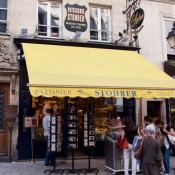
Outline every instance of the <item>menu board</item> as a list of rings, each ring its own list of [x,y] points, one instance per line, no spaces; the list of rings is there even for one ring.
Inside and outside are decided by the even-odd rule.
[[[50,115],[49,122],[49,132],[50,130],[49,134],[48,139],[49,137],[48,143],[48,147],[50,152],[59,152],[61,151],[62,143],[62,132],[61,119],[62,121],[61,116],[52,115],[51,117]]]
[[[86,147],[91,146],[95,146],[95,134],[94,119],[94,115],[92,114],[84,113],[84,146]]]
[[[68,148],[71,149],[78,149],[78,129],[76,128],[78,128],[77,124],[78,124],[77,120],[78,122],[77,112],[77,108],[76,104],[70,104],[69,108],[68,117]]]

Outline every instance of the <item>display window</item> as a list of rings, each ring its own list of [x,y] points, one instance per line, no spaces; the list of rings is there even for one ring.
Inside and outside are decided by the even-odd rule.
[[[65,121],[64,125],[67,124],[64,130],[63,139],[66,132],[67,138],[67,145],[68,149],[82,150],[87,147],[95,147],[97,146],[96,142],[100,141],[104,141],[107,132],[109,128],[114,124],[110,121],[117,120],[117,117],[121,117],[123,113],[123,98],[118,99],[114,98],[83,98],[78,97],[76,98],[67,98],[67,103],[65,107],[65,103],[64,98],[52,97],[53,98],[37,97],[33,97],[32,102],[32,106],[34,113],[34,117],[38,119],[38,127],[35,127],[35,139],[44,139],[43,131],[42,120],[46,112],[46,109],[51,108]],[[52,123],[53,127],[51,129],[54,134],[55,130],[54,125],[59,121],[53,118]],[[54,141],[56,137],[55,135],[52,135],[51,141],[55,142]],[[56,148],[56,144],[54,148],[52,149],[55,150]],[[67,109],[67,112],[64,110]]]

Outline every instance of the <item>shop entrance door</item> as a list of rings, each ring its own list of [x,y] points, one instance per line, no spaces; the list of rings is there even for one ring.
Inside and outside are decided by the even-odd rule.
[[[149,115],[153,117],[155,116],[159,118],[159,120],[161,116],[160,107],[160,101],[148,101],[147,104],[147,115]]]
[[[5,105],[9,104],[9,84],[0,84],[0,155],[7,155],[8,153],[8,132],[4,110]]]

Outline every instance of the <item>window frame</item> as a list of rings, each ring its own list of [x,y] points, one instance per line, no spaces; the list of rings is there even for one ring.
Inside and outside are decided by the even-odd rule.
[[[89,20],[91,23],[91,8],[96,8],[97,10],[97,20],[98,18],[97,30],[93,29],[90,28],[89,30],[89,34],[90,38],[89,36],[90,41],[99,42],[111,42],[112,40],[112,28],[111,23],[112,25],[111,20],[111,7],[105,6],[98,6],[90,5],[89,8],[90,13],[89,16]],[[109,19],[108,24],[109,22],[109,29],[107,30],[102,30],[101,15],[102,17],[101,13],[101,9],[107,9],[108,11]],[[97,31],[97,35],[98,35],[97,39],[93,39],[90,37],[94,37],[92,36],[91,35],[91,31]],[[103,40],[102,36],[102,32],[107,32],[107,36],[106,38],[108,39],[104,40]]]
[[[44,1],[38,1],[37,8],[37,26],[36,24],[37,28],[36,26],[37,30],[37,37],[52,38],[61,38],[62,36],[62,3],[58,1],[59,2],[50,0],[46,0]],[[50,17],[51,11],[51,6],[52,8],[51,4],[55,2],[55,3],[59,3],[59,13],[58,15],[60,19],[59,18],[59,22],[58,29],[59,29],[58,36],[51,36],[51,27],[53,27],[55,26],[51,25],[51,21]],[[39,31],[39,5],[41,3],[46,3],[47,5],[46,4],[47,14],[47,24],[48,24],[50,25],[46,25],[47,30],[46,35],[39,35],[40,32]],[[43,26],[45,26],[44,24]]]
[[[5,0],[7,1],[7,8],[1,8],[0,6],[0,10],[6,10],[7,14],[6,20],[0,20],[0,24],[6,24],[6,31],[4,32],[2,32],[0,31],[1,36],[3,34],[8,34],[8,29],[9,31],[8,26],[9,28],[9,24],[8,20],[9,22],[8,16],[9,18],[9,0]]]

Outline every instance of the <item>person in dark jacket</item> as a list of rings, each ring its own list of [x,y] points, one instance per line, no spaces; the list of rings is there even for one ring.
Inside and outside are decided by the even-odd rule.
[[[161,151],[161,147],[160,143],[156,138],[155,140],[156,130],[155,125],[151,124],[146,127],[146,131],[147,135],[144,139],[143,144],[142,154],[141,161],[141,165],[143,170],[143,174],[146,175],[160,175],[160,165],[163,171],[164,171],[163,156]]]

